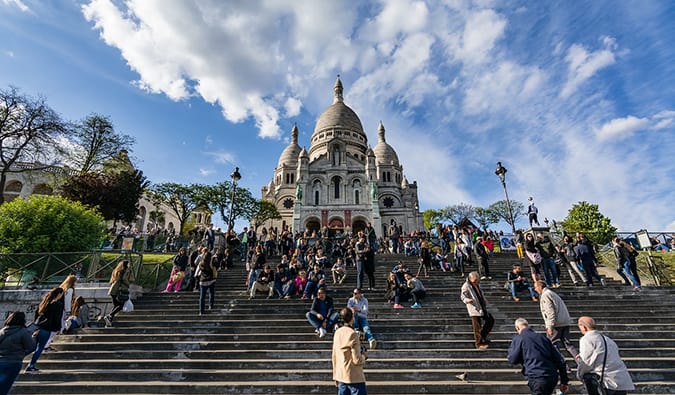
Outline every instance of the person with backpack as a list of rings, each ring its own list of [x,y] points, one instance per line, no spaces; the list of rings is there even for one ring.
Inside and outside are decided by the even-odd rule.
[[[53,332],[57,332],[61,331],[62,319],[64,308],[63,300],[64,292],[63,288],[57,287],[48,292],[43,298],[38,307],[35,323],[39,328],[37,336],[37,346],[31,360],[25,370],[25,373],[39,373],[39,369],[35,366]]]
[[[205,312],[206,296],[207,292],[209,296],[209,310],[214,308],[215,302],[215,285],[218,274],[217,268],[215,266],[213,256],[212,258],[209,253],[207,258],[200,260],[196,273],[196,276],[199,280],[200,293],[199,302],[199,315],[202,316]]]

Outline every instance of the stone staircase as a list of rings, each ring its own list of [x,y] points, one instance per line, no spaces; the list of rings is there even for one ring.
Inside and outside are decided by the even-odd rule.
[[[223,393],[264,394],[335,394],[336,390],[331,379],[331,334],[320,340],[303,316],[311,304],[308,300],[249,299],[243,292],[245,275],[241,264],[232,270],[221,272],[217,284],[215,309],[198,316],[198,293],[163,294],[151,291],[135,302],[136,311],[118,315],[115,328],[91,328],[74,335],[61,335],[52,343],[59,351],[43,355],[38,363],[41,373],[34,375],[22,374],[13,389],[12,394],[101,394],[105,393],[148,394],[200,394]],[[516,304],[502,287],[508,270],[517,259],[512,253],[501,253],[491,260],[493,280],[482,282],[496,322],[491,336],[492,348],[482,351],[474,349],[470,320],[459,298],[459,289],[464,280],[456,274],[434,271],[423,281],[429,293],[422,309],[393,309],[382,299],[386,274],[398,259],[408,260],[410,267],[416,271],[416,260],[396,255],[377,255],[378,292],[364,292],[370,303],[369,321],[379,343],[377,349],[370,353],[366,371],[369,394],[524,394],[529,392],[519,368],[506,363],[506,351],[514,334],[513,321],[518,317],[526,317],[536,330],[543,331],[538,305],[526,298]],[[671,289],[645,288],[640,294],[610,279],[606,288],[574,287],[564,273],[563,287],[557,290],[565,300],[572,316],[591,315],[597,320],[601,330],[616,340],[637,386],[636,393],[675,393],[675,298]],[[345,285],[328,289],[337,306],[344,306],[356,281],[352,270]],[[580,383],[573,380],[570,393],[584,393]],[[466,372],[469,380],[463,381],[455,377]],[[578,341],[579,333],[573,327],[572,339]]]

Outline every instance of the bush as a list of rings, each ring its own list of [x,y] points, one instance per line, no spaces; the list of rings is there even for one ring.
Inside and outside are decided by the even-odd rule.
[[[81,251],[87,251],[97,246],[104,235],[105,227],[102,216],[95,211],[87,208],[81,204],[56,196],[38,196],[34,195],[25,200],[20,198],[0,205],[0,253],[70,252]]]

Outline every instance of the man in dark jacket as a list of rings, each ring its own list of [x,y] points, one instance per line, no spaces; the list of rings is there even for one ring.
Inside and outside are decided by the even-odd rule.
[[[513,365],[522,364],[522,372],[527,378],[532,395],[550,395],[555,388],[560,377],[560,389],[564,394],[568,389],[568,380],[565,361],[562,355],[546,336],[537,333],[530,329],[527,320],[519,317],[515,322],[515,327],[518,334],[513,339],[508,351],[508,362]]]
[[[330,296],[327,296],[325,287],[318,290],[317,298],[314,299],[310,310],[306,315],[308,322],[314,327],[316,332],[320,338],[324,338],[327,332],[338,321],[338,313],[334,311],[333,300]]]
[[[538,232],[535,245],[542,258],[542,266],[544,273],[546,282],[549,287],[558,288],[560,284],[557,266],[555,262],[555,257],[557,253],[555,246],[548,236]]]

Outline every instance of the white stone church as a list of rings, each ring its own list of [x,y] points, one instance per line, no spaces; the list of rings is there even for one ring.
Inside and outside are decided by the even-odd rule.
[[[324,227],[356,232],[364,228],[370,222],[379,236],[387,235],[393,225],[406,233],[423,228],[423,221],[420,214],[416,180],[411,185],[403,174],[403,168],[394,149],[386,142],[384,125],[379,123],[377,144],[371,149],[359,117],[343,100],[343,85],[338,75],[334,88],[334,102],[319,116],[311,138],[309,152],[298,145],[298,127],[293,126],[291,142],[280,155],[273,179],[262,190],[262,199],[274,202],[283,218],[264,225],[282,228],[288,225],[293,231],[318,230]]]

